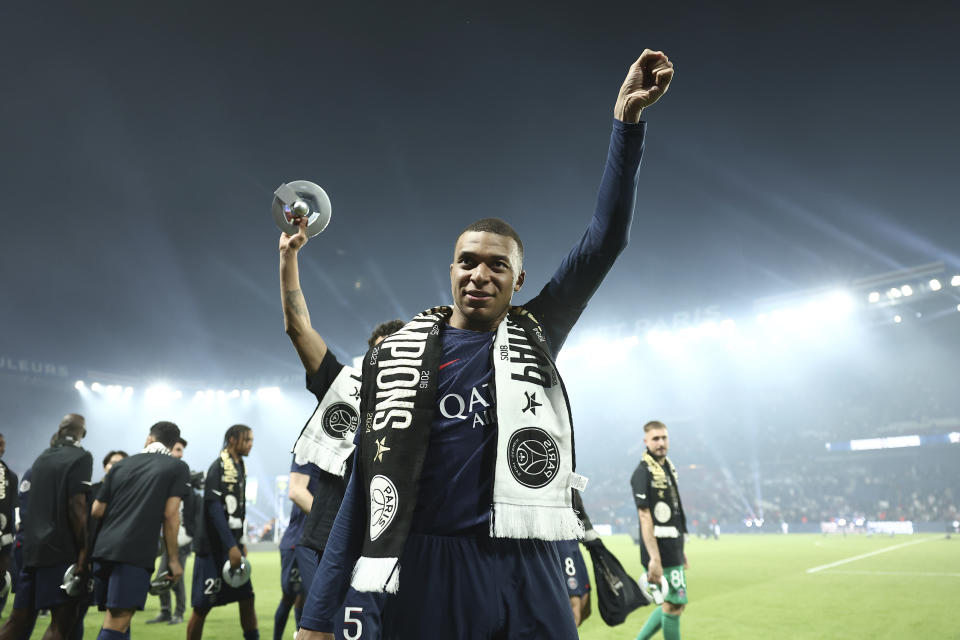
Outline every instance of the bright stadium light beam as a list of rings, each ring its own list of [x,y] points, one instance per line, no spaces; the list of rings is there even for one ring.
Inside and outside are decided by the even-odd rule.
[[[271,387],[262,387],[257,390],[257,395],[258,399],[269,401],[273,401],[281,399],[282,397],[281,391],[279,387],[273,386]]]
[[[898,324],[902,322],[902,317],[899,315],[895,315],[893,319],[895,323],[897,323]]]
[[[182,391],[173,389],[165,383],[155,383],[147,388],[144,393],[145,400],[150,403],[159,403],[164,404],[182,398]]]
[[[933,291],[939,291],[942,287],[942,285],[938,279],[931,279],[928,284],[930,289]]]
[[[960,275],[955,275],[951,278],[950,282],[951,286],[958,287],[960,287]]]
[[[900,289],[901,292],[903,296],[908,297],[912,295],[913,294],[913,290],[911,286],[909,285],[903,285]]]
[[[90,387],[92,391],[99,393],[103,392],[103,386],[98,382],[93,382]]]
[[[77,380],[74,385],[74,388],[79,391],[81,391],[85,389],[85,384],[83,380]]]
[[[876,303],[879,302],[880,298],[880,293],[876,291],[872,291],[868,296],[868,302],[872,303]]]

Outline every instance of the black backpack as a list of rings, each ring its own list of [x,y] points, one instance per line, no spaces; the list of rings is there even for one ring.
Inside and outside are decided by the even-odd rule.
[[[595,583],[594,588],[601,617],[608,626],[620,625],[632,611],[650,603],[635,580],[626,572],[619,561],[605,546],[598,537],[588,541],[583,541],[589,552],[593,563]]]

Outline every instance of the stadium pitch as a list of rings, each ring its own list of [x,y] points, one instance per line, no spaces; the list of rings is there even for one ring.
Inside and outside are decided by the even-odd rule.
[[[690,602],[681,619],[682,637],[720,639],[784,638],[795,639],[854,638],[960,638],[960,536],[947,540],[944,535],[884,536],[762,535],[726,535],[717,540],[690,539],[686,550],[690,564],[687,579]],[[251,553],[261,639],[272,637],[273,614],[279,599],[279,552]],[[635,611],[622,626],[611,628],[602,623],[594,601],[592,616],[580,627],[580,637],[586,640],[633,639],[652,609],[648,606]],[[185,625],[145,625],[159,610],[157,598],[149,598],[146,610],[135,615],[131,634],[139,640],[185,637]],[[203,637],[214,639],[240,637],[237,605],[215,608],[208,617]],[[639,551],[627,535],[603,538],[607,546],[633,575],[640,575]],[[103,615],[92,609],[86,617],[85,638],[96,638]],[[50,618],[41,618],[31,638],[39,639]],[[292,612],[284,638],[293,639],[294,625]],[[191,556],[185,576],[189,579],[193,563]],[[10,602],[2,614],[7,618]]]

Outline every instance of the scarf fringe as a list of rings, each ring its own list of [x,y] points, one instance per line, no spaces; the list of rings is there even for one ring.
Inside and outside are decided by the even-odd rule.
[[[301,438],[296,443],[294,450],[296,464],[301,465],[312,463],[327,472],[340,477],[344,476],[347,465],[341,451],[332,450],[321,443]]]
[[[397,593],[399,585],[399,559],[395,557],[377,558],[361,556],[355,564],[351,580],[351,586],[358,592],[378,592]]]
[[[491,521],[491,536],[498,538],[514,538],[519,539],[530,538],[559,541],[584,538],[584,526],[571,507],[562,507],[518,505],[501,503],[494,503]]]

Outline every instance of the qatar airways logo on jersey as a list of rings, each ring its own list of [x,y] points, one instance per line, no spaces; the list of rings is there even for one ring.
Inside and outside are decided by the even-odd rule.
[[[473,387],[467,399],[456,393],[447,394],[440,399],[439,406],[441,414],[448,419],[458,419],[465,422],[472,421],[472,428],[485,426],[491,424],[493,417],[490,410],[492,404],[492,394],[488,382],[478,387]]]
[[[429,373],[423,370],[423,356],[429,332],[435,325],[434,320],[429,319],[410,323],[402,329],[389,337],[381,343],[377,361],[377,388],[375,409],[372,421],[367,427],[375,432],[388,427],[400,429],[409,427],[412,423],[412,413],[416,392],[424,379],[429,379]],[[391,357],[382,357],[387,353]]]

